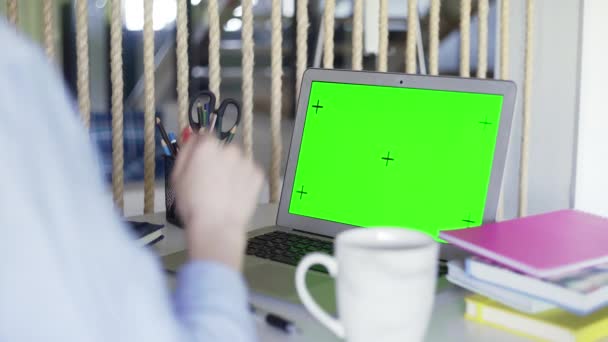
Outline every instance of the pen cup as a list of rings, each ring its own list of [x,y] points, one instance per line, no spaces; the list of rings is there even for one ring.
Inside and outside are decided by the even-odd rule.
[[[172,171],[175,163],[175,158],[171,156],[164,156],[164,164],[165,196],[166,218],[167,222],[168,222],[183,229],[183,224],[177,213],[176,206],[176,196],[170,180]]]

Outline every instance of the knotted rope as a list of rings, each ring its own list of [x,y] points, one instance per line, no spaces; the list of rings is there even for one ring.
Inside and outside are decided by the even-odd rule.
[[[383,72],[387,72],[388,62],[388,40],[389,36],[388,27],[388,0],[380,0],[379,7],[379,44],[377,70]]]
[[[220,20],[218,6],[218,0],[209,0],[208,5],[209,35],[209,89],[216,95],[218,102],[220,99],[221,70],[220,59]]]
[[[242,91],[243,95],[242,102],[242,111],[243,139],[245,155],[251,159],[253,156],[253,82],[254,60],[254,46],[253,33],[254,29],[253,20],[253,7],[252,0],[242,0],[242,19],[243,23],[242,30]],[[298,30],[298,61],[300,56],[300,48],[299,36],[300,32]],[[300,26],[300,22],[298,22],[298,29]],[[304,42],[304,49],[306,46],[306,42]],[[298,62],[298,68],[301,67]],[[305,49],[304,55],[307,53]],[[304,60],[304,68],[306,63]],[[298,75],[301,79],[301,74]]]
[[[54,16],[54,0],[43,0],[43,37],[44,41],[45,51],[49,59],[53,61],[55,60],[56,53],[55,50],[55,39]]]
[[[416,73],[416,49],[417,27],[418,16],[417,7],[417,0],[408,0],[407,28],[406,47],[406,62],[405,60],[406,68],[406,73]]]
[[[271,156],[270,179],[270,202],[278,202],[280,195],[280,176],[282,149],[281,134],[281,125],[282,75],[282,25],[281,0],[272,0],[271,21],[271,115],[270,119],[271,129]]]
[[[363,58],[362,54],[363,48],[363,0],[354,0],[353,9],[353,16],[352,49],[352,70],[362,70],[362,66]]]
[[[187,5],[186,0],[178,0],[177,5],[176,40],[177,87],[178,117],[178,131],[181,132],[188,126],[189,96],[189,65],[188,54]]]
[[[478,33],[478,59],[477,78],[486,78],[487,69],[487,65],[488,35],[488,24],[489,4],[489,0],[479,0],[478,7],[479,28]]]
[[[123,101],[124,97],[123,90],[124,86],[123,73],[122,42],[122,6],[120,0],[111,0],[110,33],[110,59],[112,94],[111,100],[112,104],[112,177],[113,197],[116,207],[122,212],[124,208],[124,147],[123,124]]]
[[[334,61],[334,41],[335,7],[335,0],[326,0],[325,4],[324,17],[324,31],[323,64],[324,68],[332,69]]]
[[[471,4],[471,0],[460,0],[460,29],[461,33],[460,60],[460,77],[470,77],[470,24]]]
[[[429,32],[429,71],[431,75],[438,75],[439,37],[440,12],[441,0],[432,0],[430,9]]]
[[[509,74],[509,30],[510,32],[509,23],[509,0],[501,0],[500,17],[500,68],[500,79],[507,79]],[[504,217],[504,200],[503,187],[501,184],[501,190],[500,192],[496,218],[497,221],[502,221]]]
[[[520,168],[519,203],[519,216],[523,216],[527,215],[528,201],[527,192],[528,192],[529,148],[529,140],[531,121],[532,80],[533,72],[533,52],[534,16],[534,0],[527,0],[526,27],[526,33],[524,82],[522,132]]]
[[[6,8],[7,12],[8,21],[15,26],[19,25],[18,24],[18,0],[7,0]]]
[[[297,46],[296,67],[296,96],[299,95],[302,78],[304,72],[307,66],[307,57],[308,49],[307,51],[308,33],[309,24],[308,9],[308,0],[297,0],[297,21],[296,42]]]
[[[84,125],[88,129],[90,125],[90,113],[91,109],[89,83],[89,62],[88,39],[88,0],[76,0],[76,37],[77,73],[77,88],[79,108]]]
[[[155,123],[155,90],[154,59],[154,40],[153,17],[153,0],[144,0],[144,17],[143,40],[144,86],[145,97],[144,122],[144,214],[154,213],[155,175]]]

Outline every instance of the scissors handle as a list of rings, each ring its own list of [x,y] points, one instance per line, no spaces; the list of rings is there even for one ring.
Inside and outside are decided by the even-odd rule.
[[[232,129],[240,124],[241,116],[241,112],[239,103],[235,99],[229,98],[222,101],[222,102],[219,108],[216,112],[217,116],[215,128],[218,139],[223,140],[227,139],[230,135],[230,132]],[[224,131],[222,124],[224,116],[226,111],[229,106],[234,106],[236,109],[236,120],[234,124],[230,127]]]
[[[192,99],[189,109],[190,109],[188,114],[189,123],[192,129],[197,131],[203,128],[203,124],[200,120],[197,109],[199,102],[207,105],[208,114],[209,113],[214,111],[215,107],[216,98],[213,92],[206,90],[204,90],[197,93]],[[199,101],[206,98],[210,100],[203,102]],[[196,115],[196,120],[192,117]]]

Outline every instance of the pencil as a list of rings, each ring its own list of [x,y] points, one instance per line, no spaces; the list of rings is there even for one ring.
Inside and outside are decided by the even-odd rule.
[[[217,114],[213,113],[211,113],[210,119],[211,123],[209,127],[209,131],[212,132],[213,132],[214,129],[216,124],[217,118]]]
[[[226,139],[226,144],[230,144],[234,137],[236,132],[237,126],[235,125],[229,132],[229,134]]]
[[[156,117],[156,124],[159,129],[161,136],[162,139],[166,144],[171,153],[175,156],[178,153],[174,149],[168,136],[165,130],[159,117]]]
[[[197,105],[197,112],[199,120],[199,124],[201,128],[207,127],[206,126],[206,124],[205,120],[206,114],[201,103],[199,102]]]
[[[161,144],[163,151],[167,157],[168,156],[171,157],[172,155],[170,150],[164,140],[161,140]]]
[[[209,124],[209,105],[207,102],[203,107],[203,115],[204,119],[205,127]]]

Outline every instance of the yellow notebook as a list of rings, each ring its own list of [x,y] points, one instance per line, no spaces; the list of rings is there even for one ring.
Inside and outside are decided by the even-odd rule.
[[[608,307],[597,311],[587,316],[578,316],[560,309],[552,309],[536,314],[525,314],[512,309],[479,295],[472,295],[465,298],[466,306],[465,318],[519,335],[541,341],[562,341],[593,342],[608,337]]]

